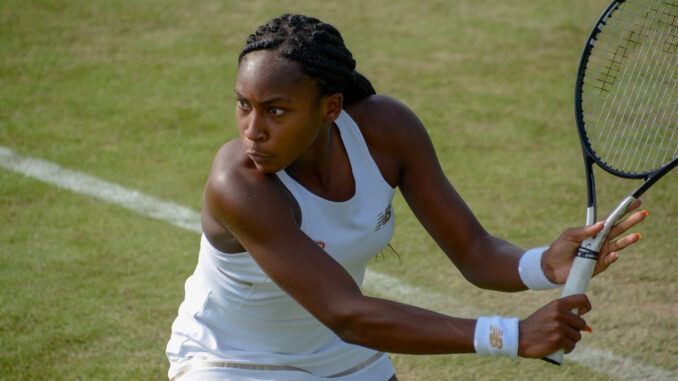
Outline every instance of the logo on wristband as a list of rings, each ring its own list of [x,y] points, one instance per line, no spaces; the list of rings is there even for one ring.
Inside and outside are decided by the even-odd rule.
[[[502,349],[503,347],[503,330],[493,325],[490,325],[490,329],[489,342],[490,346],[495,348],[498,349]]]

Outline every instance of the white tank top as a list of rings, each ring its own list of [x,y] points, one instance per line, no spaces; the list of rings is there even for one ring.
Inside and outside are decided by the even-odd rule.
[[[185,284],[186,297],[172,326],[172,334],[167,347],[171,378],[195,358],[239,364],[251,364],[259,369],[299,369],[315,377],[328,377],[342,374],[350,378],[350,370],[379,357],[379,352],[343,342],[267,277],[248,252],[234,253],[223,253],[214,248],[203,234],[197,267]],[[391,239],[394,227],[394,218],[391,205],[394,190],[383,178],[367,147],[359,128],[347,113],[343,111],[336,122],[350,161],[355,182],[355,193],[349,200],[342,202],[329,201],[310,192],[282,170],[276,174],[299,204],[302,219],[300,229],[347,270],[358,285],[362,285],[368,260],[381,251]]]

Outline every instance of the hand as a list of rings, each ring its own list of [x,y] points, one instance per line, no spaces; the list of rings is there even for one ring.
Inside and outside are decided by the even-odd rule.
[[[599,233],[604,228],[604,220],[593,225],[589,226],[567,229],[550,247],[544,254],[542,258],[542,267],[547,278],[552,282],[561,284],[565,282],[569,273],[574,257],[582,241]],[[618,259],[617,252],[640,240],[640,234],[633,233],[612,241],[645,219],[647,212],[643,210],[632,214],[627,218],[617,223],[611,230],[600,251],[600,255],[594,271],[594,275],[603,271]],[[628,207],[628,213],[641,205],[641,201],[637,200]]]
[[[543,358],[563,348],[567,354],[573,350],[576,344],[581,338],[581,330],[587,329],[587,324],[580,316],[591,310],[589,299],[584,295],[579,294],[557,299],[542,307],[530,316],[519,323],[519,342],[518,355],[522,357],[535,358]],[[572,312],[574,308],[579,308],[579,314]]]

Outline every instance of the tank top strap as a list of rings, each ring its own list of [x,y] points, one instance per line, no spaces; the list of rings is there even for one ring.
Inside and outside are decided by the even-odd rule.
[[[366,142],[359,127],[346,111],[342,110],[339,116],[335,122],[339,129],[343,143],[347,152],[350,161],[353,168],[353,172],[355,179],[364,177],[358,172],[362,172],[362,175],[366,175],[373,179],[377,179],[390,189],[392,189],[383,177],[379,169],[370,152]]]

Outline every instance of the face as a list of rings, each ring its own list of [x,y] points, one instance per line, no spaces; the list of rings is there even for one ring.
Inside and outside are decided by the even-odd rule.
[[[312,160],[313,146],[319,136],[337,117],[327,110],[337,108],[328,102],[328,96],[321,96],[316,85],[311,78],[301,72],[298,63],[278,56],[276,52],[264,51],[255,51],[244,56],[240,64],[234,92],[236,96],[236,117],[242,142],[247,153],[258,170],[263,173],[273,173],[285,168],[297,160],[304,159]]]

